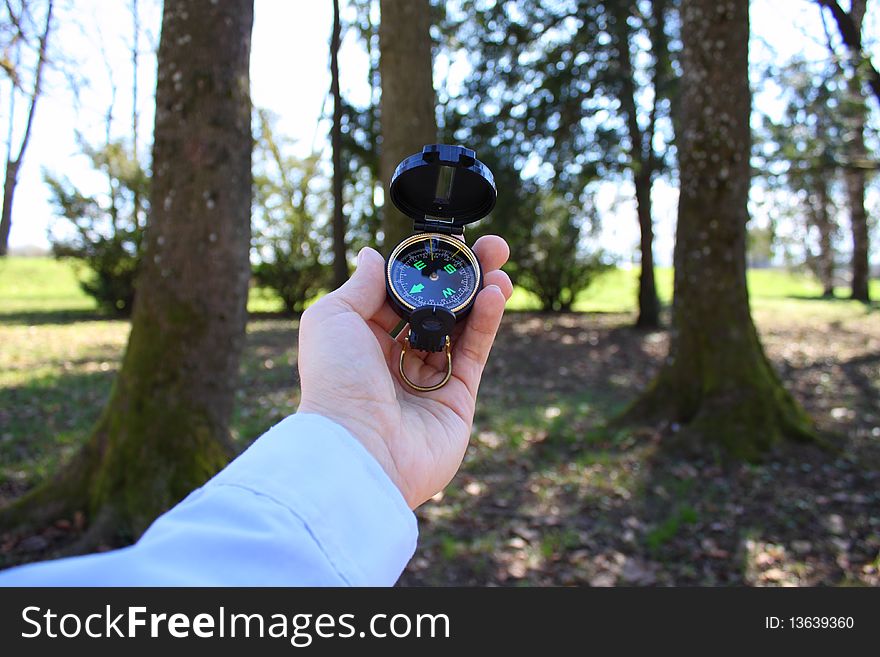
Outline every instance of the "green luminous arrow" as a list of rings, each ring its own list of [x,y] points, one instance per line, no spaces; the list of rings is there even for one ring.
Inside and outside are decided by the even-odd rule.
[[[415,294],[421,292],[424,288],[424,284],[420,283],[413,285],[410,291],[411,294]]]

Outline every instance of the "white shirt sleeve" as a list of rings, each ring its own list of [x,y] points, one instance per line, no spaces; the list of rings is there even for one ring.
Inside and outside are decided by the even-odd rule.
[[[368,451],[341,426],[316,414],[296,414],[278,423],[212,479],[157,519],[135,545],[109,552],[21,566],[0,573],[0,586],[387,586],[395,583],[416,548],[417,520],[396,487]]]

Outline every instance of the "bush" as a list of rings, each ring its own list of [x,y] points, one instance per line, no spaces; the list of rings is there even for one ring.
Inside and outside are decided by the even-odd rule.
[[[44,178],[50,189],[51,200],[59,217],[69,222],[58,234],[54,229],[50,237],[53,253],[57,258],[70,258],[84,263],[87,273],[81,277],[80,284],[83,290],[98,302],[99,307],[116,314],[126,316],[130,314],[135,296],[135,281],[141,255],[145,219],[148,209],[149,179],[143,168],[131,156],[120,142],[113,142],[98,150],[86,148],[86,153],[90,158],[95,169],[106,174],[109,191],[105,194],[88,195],[81,192],[67,179],[44,173]]]
[[[531,234],[514,252],[514,274],[517,283],[538,297],[544,311],[569,311],[578,293],[590,286],[597,275],[609,267],[603,261],[601,252],[588,253],[582,243],[582,225],[586,219],[578,214],[584,212],[579,208],[572,208],[560,198],[546,193],[535,210],[537,216],[531,226]]]
[[[259,133],[255,148],[254,205],[254,245],[257,259],[252,271],[258,284],[272,289],[277,293],[288,313],[301,312],[307,302],[330,283],[330,269],[322,260],[322,244],[327,241],[320,231],[319,217],[328,215],[329,202],[325,179],[321,174],[317,155],[302,160],[285,154],[290,145],[274,135],[272,117],[262,111],[258,115]]]
[[[282,301],[285,311],[289,314],[301,312],[307,301],[315,296],[329,284],[329,268],[310,257],[292,253],[290,249],[296,249],[296,245],[279,242],[272,250],[272,256],[256,264],[253,269],[254,277],[258,285],[269,288],[276,292]]]

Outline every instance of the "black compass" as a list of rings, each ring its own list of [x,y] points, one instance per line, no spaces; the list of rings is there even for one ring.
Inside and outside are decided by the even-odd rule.
[[[397,244],[388,257],[386,265],[386,286],[390,304],[410,326],[400,361],[401,377],[411,387],[420,391],[435,390],[445,384],[451,375],[450,336],[455,323],[466,316],[483,284],[482,269],[476,256],[463,240],[464,226],[483,217],[495,206],[496,192],[493,176],[487,167],[476,159],[474,151],[460,146],[428,145],[418,154],[409,157],[399,164],[392,179],[390,192],[391,200],[403,212],[413,218],[415,234]],[[445,378],[434,386],[419,386],[410,381],[404,372],[403,365],[407,347],[430,352],[446,350],[449,367]]]

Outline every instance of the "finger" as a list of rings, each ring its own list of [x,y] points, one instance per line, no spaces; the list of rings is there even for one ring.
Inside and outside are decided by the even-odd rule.
[[[384,331],[389,332],[401,321],[401,317],[387,304],[384,304],[379,310],[371,319],[375,323],[379,325]]]
[[[329,308],[342,308],[354,311],[366,320],[375,316],[382,308],[385,303],[386,296],[384,280],[384,260],[380,254],[372,248],[365,247],[358,253],[358,262],[356,270],[346,283],[317,302],[313,307],[320,311]]]
[[[500,269],[507,261],[509,257],[510,251],[508,244],[504,239],[496,235],[486,235],[478,239],[474,245],[473,250],[477,256],[485,273],[493,270]]]
[[[496,285],[502,292],[507,301],[511,298],[513,291],[513,285],[511,280],[507,273],[501,270],[489,271],[485,276],[485,283],[487,287],[490,285]]]
[[[490,285],[480,292],[460,338],[453,351],[453,369],[455,376],[463,381],[472,395],[476,395],[482,373],[502,318],[506,298],[498,286]]]

